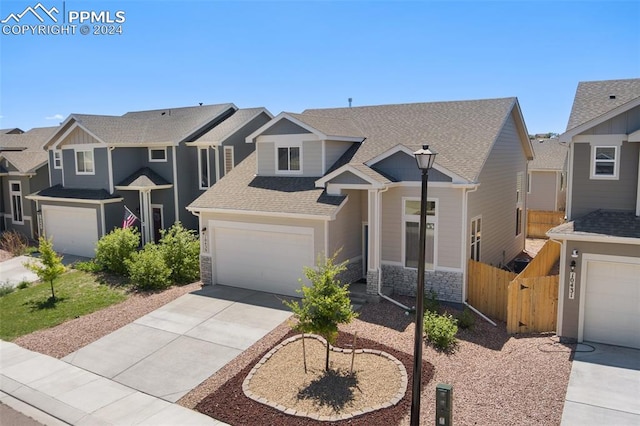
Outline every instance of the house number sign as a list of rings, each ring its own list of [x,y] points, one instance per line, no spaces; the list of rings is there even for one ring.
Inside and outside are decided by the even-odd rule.
[[[569,277],[568,292],[568,296],[571,300],[575,298],[575,272],[570,272]]]

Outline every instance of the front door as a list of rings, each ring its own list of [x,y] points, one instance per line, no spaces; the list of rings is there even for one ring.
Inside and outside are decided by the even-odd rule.
[[[159,243],[161,236],[161,230],[164,229],[163,216],[163,205],[152,205],[152,222],[153,236],[154,242]]]

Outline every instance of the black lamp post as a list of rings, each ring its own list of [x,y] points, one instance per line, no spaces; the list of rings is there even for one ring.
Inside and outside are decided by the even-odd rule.
[[[420,424],[420,403],[422,360],[423,330],[423,322],[424,310],[423,306],[424,296],[425,263],[426,259],[426,227],[427,205],[427,196],[428,174],[433,165],[437,153],[430,150],[428,145],[423,145],[423,148],[414,153],[418,167],[422,172],[421,208],[420,209],[418,270],[416,302],[415,335],[413,378],[412,400],[411,409],[411,426],[416,426]]]

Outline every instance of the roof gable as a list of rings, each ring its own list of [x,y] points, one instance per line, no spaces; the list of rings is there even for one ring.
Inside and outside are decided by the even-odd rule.
[[[320,140],[330,140],[354,142],[361,142],[364,138],[361,131],[357,130],[353,123],[339,117],[335,118],[331,117],[314,117],[298,114],[282,112],[272,120],[258,129],[246,138],[246,142],[250,143],[254,142],[259,136],[268,135],[315,134]]]
[[[48,165],[48,153],[42,150],[34,151],[24,150],[26,151],[17,151],[3,152],[0,154],[0,158],[5,158],[15,169],[18,173],[33,173],[43,166]]]

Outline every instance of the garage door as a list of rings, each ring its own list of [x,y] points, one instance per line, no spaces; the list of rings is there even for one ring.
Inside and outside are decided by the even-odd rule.
[[[95,245],[98,239],[97,213],[95,209],[52,206],[43,206],[42,209],[44,230],[47,238],[53,238],[54,248],[57,251],[62,253],[88,257],[95,257]]]
[[[583,331],[583,340],[628,347],[640,348],[640,264],[634,263],[600,261],[588,260],[586,267],[586,284]]]
[[[300,296],[295,290],[300,288],[299,278],[303,277],[303,266],[314,266],[313,245],[313,230],[308,228],[281,226],[257,226],[253,224],[221,223],[213,223],[214,254],[216,271],[216,282],[220,284],[287,295]]]

